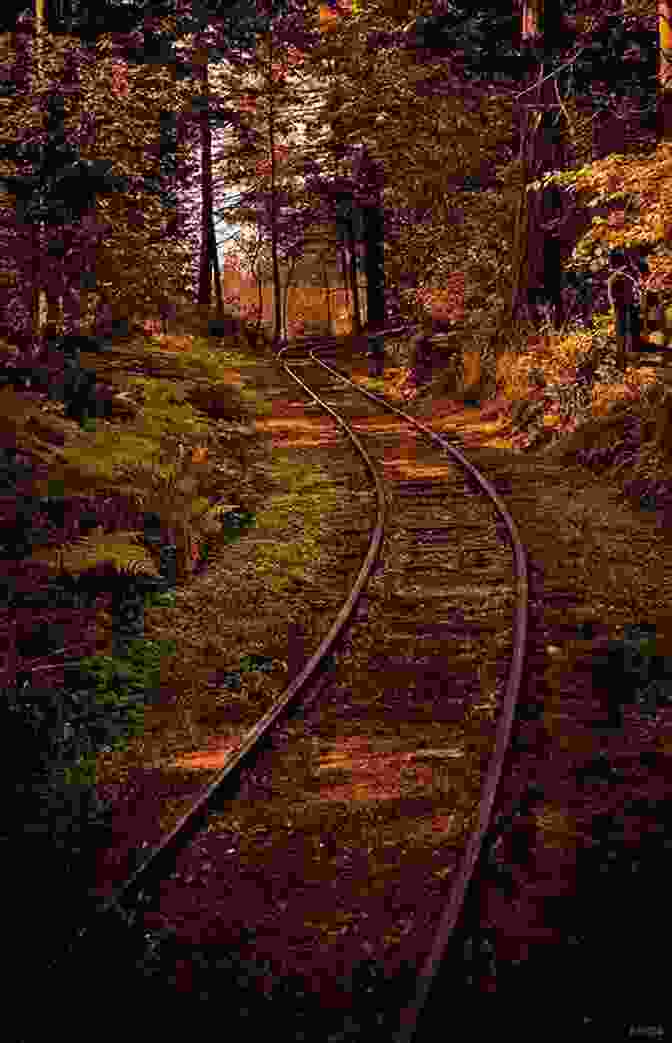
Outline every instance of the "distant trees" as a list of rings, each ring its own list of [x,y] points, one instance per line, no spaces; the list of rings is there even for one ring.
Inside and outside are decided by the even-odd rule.
[[[93,53],[66,37],[46,38],[50,46],[41,48],[40,78],[36,78],[27,24],[24,32],[1,42],[10,66],[29,70],[24,89],[0,100],[5,138],[1,159],[4,191],[0,197],[3,255],[13,261],[15,297],[7,306],[10,327],[23,339],[37,334],[32,300],[37,287],[45,288],[50,302],[49,319],[75,329],[87,312],[86,299],[94,294],[99,304],[146,309],[185,286],[187,255],[175,214],[166,213],[159,167],[161,144],[161,112],[188,102],[190,87],[176,87],[168,70],[145,65],[130,69],[119,62],[110,41],[101,41]],[[185,149],[176,147],[178,165],[186,159]],[[62,321],[56,302],[63,300]],[[26,160],[34,170],[27,174]]]
[[[354,289],[357,246],[367,239],[367,319],[379,324],[386,311],[422,312],[424,293],[445,285],[454,271],[465,273],[465,323],[476,322],[485,297],[494,314],[540,319],[539,302],[551,300],[557,325],[563,318],[558,276],[565,249],[561,223],[568,214],[562,192],[531,188],[542,174],[572,165],[586,142],[599,151],[618,130],[629,149],[632,124],[649,122],[651,92],[662,120],[669,91],[669,5],[661,0],[604,4],[531,0],[498,10],[464,1],[415,19],[411,5],[371,0],[353,16],[290,0],[257,7],[246,0],[193,5],[185,0],[94,4],[46,0],[47,27],[57,31],[46,48],[32,39],[28,17],[5,43],[11,74],[0,94],[3,124],[20,149],[0,157],[0,174],[16,178],[39,176],[18,165],[29,155],[20,150],[62,140],[72,153],[62,163],[82,187],[84,167],[107,159],[108,195],[99,181],[93,205],[71,222],[17,221],[16,194],[1,196],[0,231],[14,264],[0,279],[13,299],[7,318],[24,328],[34,322],[36,284],[47,291],[50,321],[60,321],[61,300],[71,322],[82,296],[102,307],[161,310],[169,297],[196,290],[201,305],[210,305],[213,271],[218,288],[217,221],[256,222],[268,248],[274,286],[275,335],[285,330],[288,280],[315,229],[334,228],[333,254],[341,253],[342,279]],[[62,95],[61,123],[45,126],[46,111]],[[235,183],[245,190],[233,209],[221,197]],[[198,190],[197,206],[180,204],[180,192]],[[366,173],[353,167],[357,154],[368,156]],[[297,112],[306,131],[300,143]],[[592,100],[595,112],[577,110]],[[361,320],[354,294],[355,325]]]
[[[292,75],[298,59],[296,48],[287,41],[294,38],[295,30],[279,19],[270,23],[252,58],[239,66],[232,64],[222,78],[221,92],[234,104],[238,102],[243,116],[240,125],[232,130],[214,165],[215,180],[228,187],[232,182],[240,186],[239,198],[222,206],[215,212],[232,224],[256,224],[260,241],[267,245],[274,293],[274,338],[280,339],[287,324],[283,309],[292,273],[306,245],[309,229],[318,225],[323,218],[306,188],[302,161],[311,147],[301,140],[300,124],[305,116],[308,89]],[[280,270],[284,264],[286,272],[284,288]],[[260,243],[259,258],[265,253]]]

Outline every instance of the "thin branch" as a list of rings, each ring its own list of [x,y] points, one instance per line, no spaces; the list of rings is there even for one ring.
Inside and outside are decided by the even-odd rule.
[[[560,107],[566,120],[575,149],[576,147],[576,135],[575,128],[566,106],[563,102],[560,94],[557,80],[556,78],[554,85],[557,99]]]
[[[546,76],[538,80],[529,87],[513,97],[513,101],[518,101],[523,95],[541,86],[547,80],[555,77],[558,73],[571,66],[582,52],[586,50],[586,46],[582,46],[571,58],[565,65],[562,65],[552,71]]]

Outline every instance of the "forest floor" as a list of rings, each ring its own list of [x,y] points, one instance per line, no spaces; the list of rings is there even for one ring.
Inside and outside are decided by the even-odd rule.
[[[620,480],[576,464],[576,434],[553,452],[517,451],[509,401],[468,407],[450,394],[415,403],[412,410],[437,431],[454,434],[502,493],[528,551],[531,596],[530,647],[522,701],[540,706],[531,743],[536,750],[534,773],[545,794],[534,821],[534,863],[516,910],[507,948],[506,926],[499,940],[501,963],[548,966],[547,947],[568,944],[566,925],[544,919],[543,908],[573,887],[581,852],[594,848],[595,821],[641,801],[669,799],[672,750],[672,707],[663,706],[652,718],[627,705],[621,729],[606,729],[608,708],[593,683],[591,663],[610,641],[619,641],[632,623],[653,625],[662,650],[671,639],[672,541],[660,517],[629,502]],[[99,759],[99,791],[113,803],[114,844],[100,862],[97,885],[102,893],[125,875],[132,852],[170,828],[260,715],[317,646],[336,613],[365,552],[374,503],[364,475],[356,466],[343,467],[330,449],[335,435],[332,423],[307,406],[270,354],[256,353],[238,363],[234,379],[255,388],[270,407],[256,424],[267,446],[265,499],[254,528],[219,553],[206,572],[178,591],[174,608],[148,611],[147,634],[178,637],[188,667],[170,678],[160,703],[149,709],[145,734],[122,750]],[[308,994],[318,988],[314,954],[328,967],[333,941],[366,959],[389,984],[401,937],[361,935],[340,923],[339,903],[325,901],[319,917],[309,917],[300,896],[277,906],[261,888],[246,891],[245,923],[253,933],[259,927],[269,960],[281,963],[295,988]],[[221,853],[228,834],[213,832],[189,855],[162,900],[160,921],[177,931],[177,958],[170,961],[171,986],[207,1000],[218,987],[197,940],[209,936],[213,908],[220,924],[236,912],[235,878],[222,868],[211,873],[214,852]],[[387,770],[354,745],[338,759],[338,785],[331,798],[346,806],[380,794]],[[216,673],[233,669],[240,653],[260,653],[271,670],[244,675],[242,688],[233,694],[221,685]],[[621,767],[619,784],[577,789],[576,772],[587,771],[598,756]],[[394,397],[401,370],[389,367],[382,381],[371,381],[362,355],[349,366],[354,380]],[[265,992],[248,982],[250,1004],[263,1006]],[[339,874],[338,890],[358,888],[357,878]],[[431,937],[431,923],[424,923],[424,940],[417,941],[418,954]],[[580,965],[581,958],[567,948],[567,968]],[[581,992],[588,1020],[595,999]],[[552,981],[545,981],[549,1002],[558,998]],[[629,850],[637,850],[637,819],[629,817],[635,831]],[[252,856],[254,834],[241,837]],[[301,947],[287,946],[289,938],[302,938]],[[357,526],[352,521],[353,501],[357,504]],[[500,907],[491,917],[507,920]]]

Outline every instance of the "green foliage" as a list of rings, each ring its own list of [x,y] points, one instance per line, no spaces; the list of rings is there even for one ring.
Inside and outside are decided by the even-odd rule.
[[[140,532],[118,531],[98,537],[81,537],[75,541],[62,547],[49,547],[34,552],[31,560],[40,561],[63,570],[71,575],[79,574],[103,563],[111,563],[119,574],[131,570],[158,579],[159,574],[149,553],[139,541]]]
[[[120,660],[106,655],[83,658],[74,669],[69,670],[64,689],[39,689],[28,684],[5,690],[0,713],[5,738],[9,743],[27,778],[61,779],[76,785],[92,784],[95,779],[95,752],[104,747],[109,747],[142,730],[145,704],[159,687],[161,659],[176,652],[175,641],[148,641],[137,639],[129,644],[128,659]]]
[[[241,656],[238,670],[229,671],[219,675],[218,680],[221,685],[233,691],[240,691],[242,687],[242,675],[249,672],[259,671],[263,673],[269,673],[273,668],[274,660],[270,657],[263,655],[254,653]]]
[[[241,510],[239,511],[230,511],[221,517],[222,534],[221,537],[225,543],[232,543],[239,539],[244,529],[254,526],[255,520],[255,516],[253,512]]]
[[[256,654],[249,654],[241,657],[240,662],[240,671],[243,672],[255,671],[268,672],[272,669],[273,663],[273,659],[267,656]]]
[[[97,848],[108,840],[109,808],[95,794],[97,752],[117,744],[142,729],[145,703],[159,683],[161,658],[176,651],[176,642],[136,640],[130,644],[128,658],[122,661],[106,656],[84,657],[70,673],[63,688],[48,689],[25,683],[3,690],[0,702],[0,727],[12,756],[5,758],[0,774],[6,790],[11,796],[0,833],[12,844],[15,859],[28,859],[48,875],[50,901],[40,925],[46,945],[58,936],[52,932],[71,930],[73,919],[86,901],[90,860]]]
[[[185,435],[206,435],[210,427],[186,401],[186,392],[184,388],[171,382],[159,381],[136,377],[130,381],[130,386],[138,393],[142,395],[143,405],[142,413],[138,420],[144,434],[156,441],[178,429]]]
[[[174,607],[176,594],[174,590],[149,592],[146,597],[145,604],[149,607]]]
[[[109,656],[98,656],[85,658],[80,661],[75,675],[77,687],[93,693],[90,724],[93,730],[99,734],[106,733],[99,744],[107,745],[125,735],[141,730],[144,716],[143,705],[159,689],[162,658],[176,652],[176,642],[172,640],[150,641],[143,639],[135,639],[129,643],[127,656],[122,660]]]
[[[94,787],[96,780],[96,757],[93,755],[82,755],[72,765],[66,765],[63,769],[63,780],[66,786],[71,787]]]

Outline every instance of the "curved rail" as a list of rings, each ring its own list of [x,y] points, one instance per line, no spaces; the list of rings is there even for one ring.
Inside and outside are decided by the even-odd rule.
[[[325,678],[318,679],[317,675],[354,611],[359,596],[371,573],[381,546],[385,522],[386,504],[384,487],[373,461],[357,436],[337,413],[315,396],[305,384],[293,377],[333,416],[349,437],[362,457],[376,487],[378,510],[367,553],[350,592],[328,632],[302,670],[261,719],[247,733],[237,749],[233,749],[211,783],[203,789],[192,805],[167,835],[152,849],[129,877],[103,902],[90,915],[88,924],[79,928],[66,951],[66,955],[84,940],[95,924],[111,913],[129,904],[142,892],[149,889],[169,871],[168,866],[202,826],[207,814],[250,761],[277,720],[285,713],[311,681],[321,686]]]
[[[238,748],[230,753],[224,765],[175,826],[148,855],[127,880],[93,912],[88,925],[80,928],[68,950],[75,948],[105,916],[121,908],[168,874],[170,865],[202,826],[208,814],[251,761],[274,725],[312,680],[320,690],[326,677],[317,678],[339,636],[351,617],[360,594],[371,573],[381,546],[386,514],[385,490],[373,461],[355,433],[341,417],[292,371],[282,357],[289,348],[308,347],[310,343],[286,345],[279,350],[277,358],[287,373],[323,408],[338,422],[360,453],[376,485],[379,512],[367,554],[351,590],[329,631],[300,673],[261,719],[246,735]],[[495,505],[507,528],[514,555],[517,589],[517,601],[513,632],[513,652],[502,710],[497,728],[495,746],[488,768],[478,809],[477,824],[470,837],[430,952],[418,976],[418,985],[414,1001],[403,1011],[396,1043],[410,1043],[414,1036],[419,1018],[456,926],[490,821],[509,739],[521,682],[527,629],[528,585],[525,553],[514,522],[494,487],[462,453],[445,438],[378,396],[359,387],[346,376],[309,351],[311,359],[361,394],[401,417],[456,459],[475,479]],[[323,346],[332,343],[332,338],[314,338]],[[394,329],[381,335],[403,332]]]
[[[453,457],[470,473],[493,502],[506,526],[513,551],[517,585],[517,600],[513,632],[513,651],[503,704],[496,732],[495,744],[486,775],[478,810],[477,823],[469,839],[429,954],[418,976],[418,984],[414,1001],[403,1010],[395,1043],[409,1043],[415,1035],[419,1018],[426,1004],[432,984],[444,959],[460,915],[492,816],[496,792],[498,787],[508,746],[522,679],[528,620],[528,576],[525,550],[514,521],[494,487],[462,453],[444,437],[376,395],[359,387],[345,375],[320,359],[310,350],[312,359],[365,396],[398,415],[419,430]],[[298,382],[307,387],[295,376]]]

